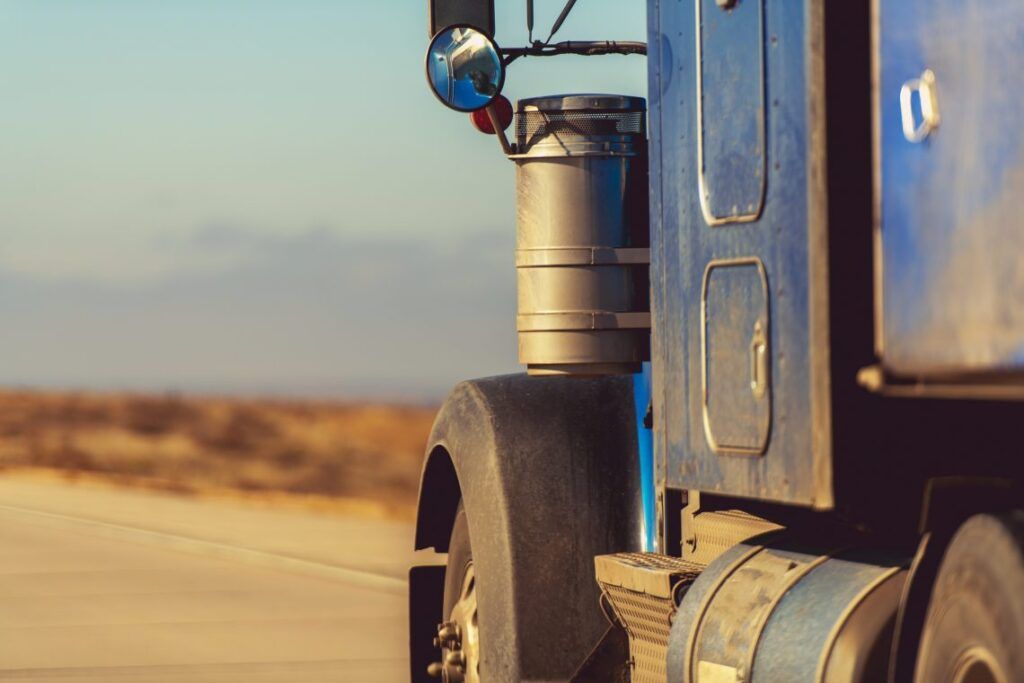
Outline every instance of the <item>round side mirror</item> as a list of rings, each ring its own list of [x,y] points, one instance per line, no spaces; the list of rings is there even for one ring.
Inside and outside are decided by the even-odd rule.
[[[485,108],[499,95],[503,87],[505,71],[498,46],[486,33],[467,25],[455,25],[442,30],[434,36],[427,51],[426,62],[427,78],[434,93],[445,105],[458,111],[471,112]]]

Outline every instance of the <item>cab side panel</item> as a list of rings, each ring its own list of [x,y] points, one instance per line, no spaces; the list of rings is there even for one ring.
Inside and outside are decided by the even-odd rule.
[[[822,507],[831,507],[830,407],[827,380],[827,270],[817,174],[809,162],[821,140],[815,129],[824,113],[816,109],[820,24],[816,3],[744,0],[725,10],[713,0],[650,3],[651,84],[653,201],[652,210],[655,401],[659,404],[659,455],[668,486]]]

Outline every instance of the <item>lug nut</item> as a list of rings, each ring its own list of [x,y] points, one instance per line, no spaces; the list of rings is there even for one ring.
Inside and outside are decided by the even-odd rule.
[[[458,626],[451,622],[445,622],[439,626],[438,637],[442,644],[446,644],[451,642],[460,640],[460,634]]]
[[[461,671],[465,671],[465,657],[464,652],[457,650],[448,653],[445,658],[445,665],[449,667],[454,667]]]

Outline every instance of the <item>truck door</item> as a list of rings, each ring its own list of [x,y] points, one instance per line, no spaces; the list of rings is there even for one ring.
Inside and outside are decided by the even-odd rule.
[[[826,507],[832,504],[828,385],[823,363],[827,356],[827,273],[822,267],[827,249],[821,180],[814,176],[809,160],[820,157],[822,119],[820,57],[821,7],[815,2],[684,0],[677,2],[651,2],[650,98],[652,103],[652,253],[654,376],[663,383],[656,427],[668,486]]]

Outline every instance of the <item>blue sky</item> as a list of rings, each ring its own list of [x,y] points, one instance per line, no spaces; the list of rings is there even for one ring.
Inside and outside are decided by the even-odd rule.
[[[426,1],[315,0],[0,0],[0,308],[5,332],[0,349],[0,382],[29,385],[227,391],[434,394],[461,378],[514,370],[514,170],[493,139],[474,132],[465,116],[442,108],[427,89],[421,65],[426,44]],[[640,56],[520,60],[510,69],[505,92],[511,98],[563,92],[599,91],[644,94],[645,62]],[[559,38],[644,39],[643,0],[580,0]],[[526,40],[522,0],[497,0],[497,40],[509,46]],[[546,29],[561,8],[562,0],[537,0],[537,26]]]

